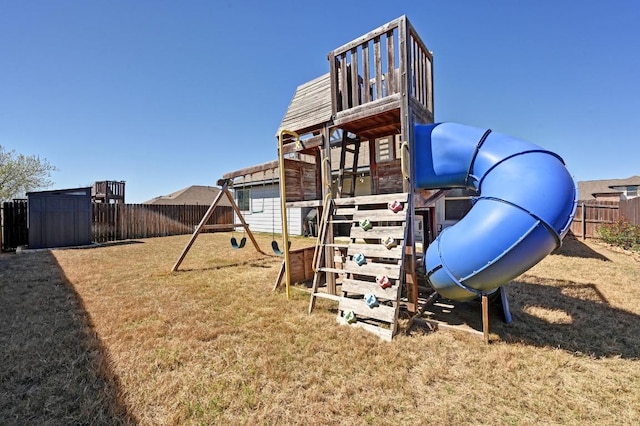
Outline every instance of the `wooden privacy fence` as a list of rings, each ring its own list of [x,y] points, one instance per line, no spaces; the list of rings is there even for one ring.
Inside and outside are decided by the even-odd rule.
[[[157,237],[192,233],[195,227],[201,220],[209,207],[208,205],[156,205],[134,204],[106,204],[94,203],[92,211],[93,231],[93,242],[103,242],[130,239]],[[232,208],[227,206],[218,206],[207,224],[233,224],[233,215]]]
[[[633,199],[620,202],[619,215],[621,217],[627,219],[632,223],[636,225],[640,225],[640,197],[638,197]]]
[[[2,226],[2,231],[0,235],[1,239],[1,247],[2,251],[14,250],[19,246],[28,244],[27,219],[27,200],[15,200],[10,202],[3,202],[0,215]]]
[[[577,207],[576,214],[570,229],[574,236],[582,238],[599,238],[597,230],[599,226],[612,223],[621,218],[625,218],[635,225],[640,225],[640,197],[624,201],[580,201]]]

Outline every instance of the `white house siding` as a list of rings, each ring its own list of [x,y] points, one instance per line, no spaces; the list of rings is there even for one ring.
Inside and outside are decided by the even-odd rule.
[[[263,186],[255,186],[250,188],[251,209],[248,211],[242,211],[243,218],[253,232],[260,232],[282,234],[279,190],[279,186],[270,184]],[[308,209],[294,208],[287,208],[287,219],[289,226],[288,231],[290,235],[303,235],[303,212],[305,216]],[[234,214],[234,223],[240,223],[239,218]]]

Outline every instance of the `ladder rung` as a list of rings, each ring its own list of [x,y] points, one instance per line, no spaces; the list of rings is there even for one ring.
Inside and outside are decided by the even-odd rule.
[[[318,272],[327,272],[331,273],[342,274],[346,273],[346,271],[342,269],[336,268],[324,267],[320,267],[319,269],[318,267]]]
[[[349,244],[348,244],[328,243],[326,244],[322,244],[323,247],[330,247],[342,249],[347,249],[349,248]]]
[[[317,292],[312,294],[313,297],[318,297],[335,301],[339,302],[341,300],[341,296],[333,295],[329,293],[321,293]]]

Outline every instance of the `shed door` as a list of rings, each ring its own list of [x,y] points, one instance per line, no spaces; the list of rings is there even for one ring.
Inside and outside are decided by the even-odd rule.
[[[54,197],[45,197],[34,199],[30,206],[29,243],[30,248],[60,247],[65,246],[91,244],[91,203],[87,196],[63,195],[58,195]]]

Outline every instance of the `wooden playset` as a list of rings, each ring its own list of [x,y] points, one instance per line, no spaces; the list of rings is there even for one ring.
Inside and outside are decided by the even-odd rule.
[[[316,191],[320,197],[302,202],[287,201],[286,207],[306,205],[319,208],[321,220],[313,267],[314,273],[309,311],[313,311],[317,298],[327,298],[338,302],[338,321],[367,329],[389,341],[396,332],[400,305],[404,303],[410,312],[417,312],[418,302],[417,254],[414,233],[414,216],[433,210],[435,199],[425,202],[424,192],[418,207],[414,200],[412,153],[413,123],[433,123],[433,57],[407,18],[402,16],[330,52],[328,73],[298,87],[278,129],[281,159],[304,154],[315,158]],[[356,181],[361,174],[358,168],[361,152],[366,152],[370,187],[365,195],[356,195]],[[338,228],[348,229],[348,234],[341,237],[335,234]]]

